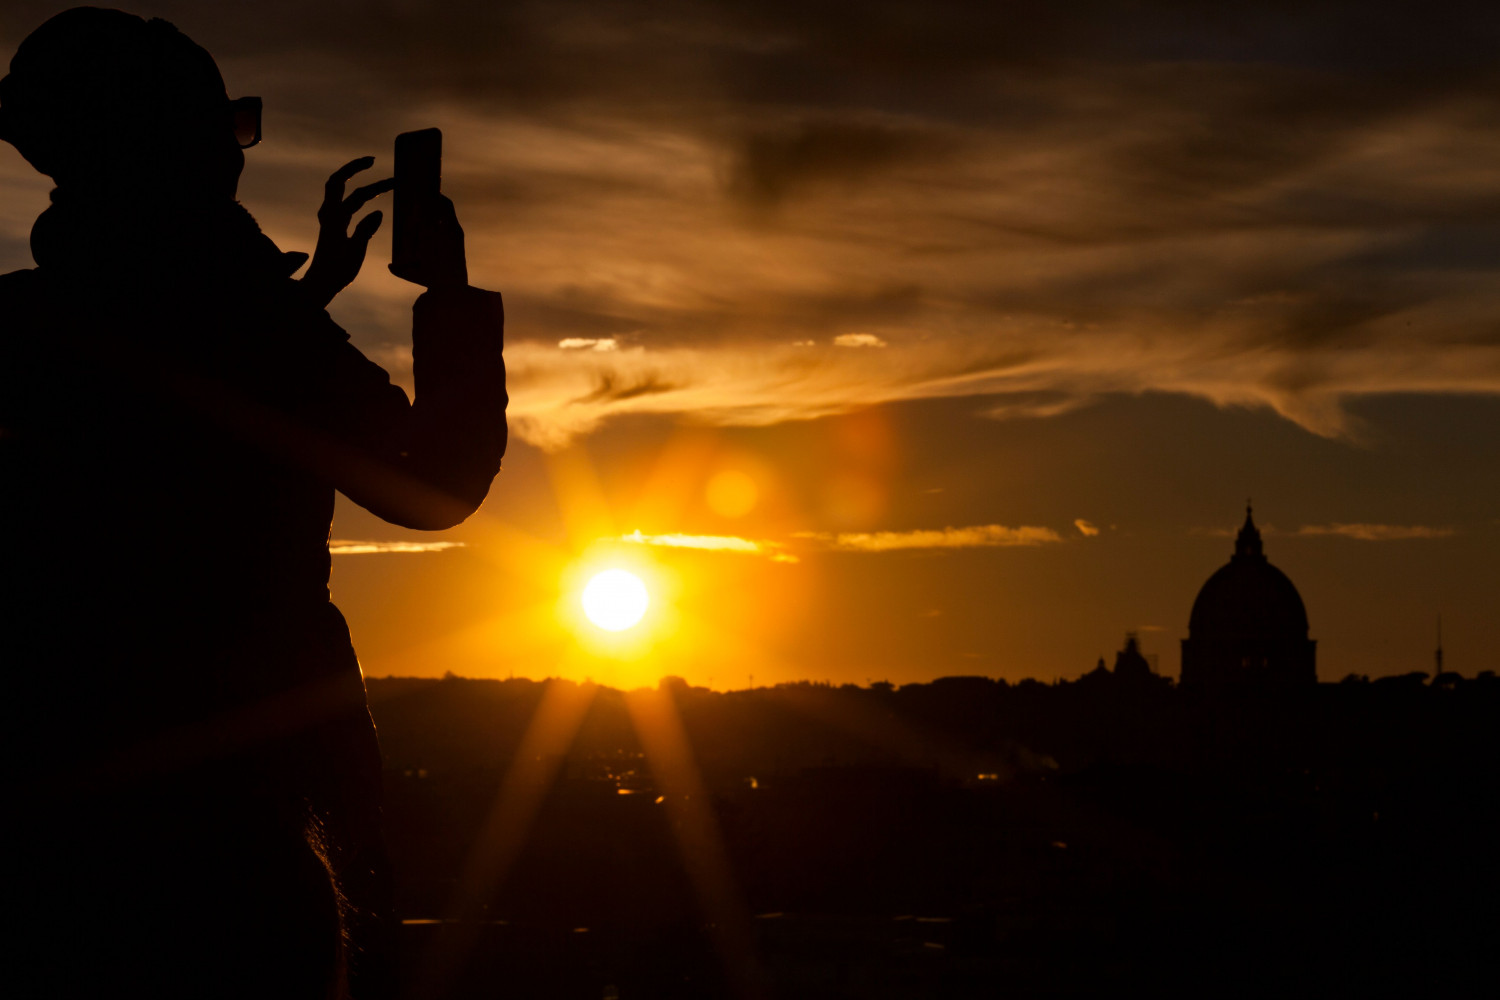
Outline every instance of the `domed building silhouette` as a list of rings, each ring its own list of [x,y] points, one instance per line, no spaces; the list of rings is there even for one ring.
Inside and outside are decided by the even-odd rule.
[[[1246,519],[1236,538],[1235,552],[1228,564],[1216,571],[1201,588],[1191,611],[1188,638],[1182,641],[1181,688],[1198,690],[1233,688],[1284,688],[1316,684],[1315,641],[1308,638],[1309,625],[1303,600],[1291,580],[1265,558],[1260,532],[1247,505]]]
[[[1116,655],[1113,673],[1117,678],[1134,683],[1151,679],[1156,676],[1151,664],[1140,650],[1138,635],[1134,632],[1127,632],[1124,646]]]

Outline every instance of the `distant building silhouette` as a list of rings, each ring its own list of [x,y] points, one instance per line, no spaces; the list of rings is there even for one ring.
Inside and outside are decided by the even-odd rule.
[[[1155,676],[1150,664],[1140,650],[1136,632],[1130,632],[1126,635],[1124,648],[1117,652],[1113,671],[1116,677],[1128,681],[1143,681]]]
[[[1247,506],[1246,519],[1236,539],[1235,552],[1229,563],[1214,573],[1202,587],[1190,612],[1189,637],[1182,642],[1181,687],[1199,690],[1245,687],[1284,687],[1316,684],[1315,641],[1308,638],[1309,625],[1303,601],[1290,579],[1265,558],[1260,533]]]
[[[1079,682],[1084,689],[1117,694],[1133,691],[1151,690],[1171,683],[1156,673],[1151,661],[1141,652],[1137,632],[1127,632],[1122,650],[1117,651],[1113,670],[1107,669],[1105,657],[1100,657],[1095,668],[1080,678]]]

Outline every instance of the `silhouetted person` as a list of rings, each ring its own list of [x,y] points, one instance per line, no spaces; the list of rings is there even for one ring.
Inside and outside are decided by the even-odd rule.
[[[5,668],[3,760],[19,842],[6,858],[11,910],[27,917],[6,970],[7,990],[34,981],[36,995],[324,996],[337,994],[341,925],[351,933],[354,996],[380,995],[390,982],[380,955],[390,893],[379,831],[380,758],[346,624],[328,598],[328,536],[336,489],[388,521],[412,528],[443,529],[467,517],[483,500],[506,445],[500,296],[467,286],[462,233],[447,203],[423,241],[431,252],[420,273],[400,275],[428,287],[414,309],[415,403],[353,345],[322,308],[360,269],[378,214],[347,231],[353,213],[390,182],[344,194],[344,181],[370,162],[355,161],[330,178],[317,253],[304,281],[291,277],[306,255],[281,253],[234,200],[245,148],[259,138],[259,101],[230,101],[213,58],[166,22],[84,7],[56,16],[23,41],[0,85],[0,135],[57,184],[30,240],[37,268],[0,276],[0,658]]]

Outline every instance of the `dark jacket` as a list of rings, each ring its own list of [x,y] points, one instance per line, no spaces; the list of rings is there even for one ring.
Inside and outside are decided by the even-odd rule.
[[[336,489],[390,522],[413,528],[447,528],[477,509],[499,467],[506,441],[501,297],[473,288],[427,292],[414,309],[415,403],[322,311],[305,300],[284,256],[236,204],[207,212],[75,205],[57,197],[32,233],[36,269],[0,276],[0,662],[5,669],[0,736],[10,787],[63,803],[180,793],[203,784],[308,802],[333,838],[355,854],[366,853],[378,823],[379,761],[357,662],[342,618],[329,601],[329,531]]]

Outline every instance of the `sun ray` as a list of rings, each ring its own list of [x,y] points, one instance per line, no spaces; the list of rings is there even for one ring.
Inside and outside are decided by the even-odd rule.
[[[496,671],[482,676],[500,676],[511,671],[516,664],[557,662],[567,640],[558,635],[552,604],[543,599],[508,612],[485,616],[426,637],[419,641],[393,648],[387,659],[373,662],[386,663],[393,659],[400,664],[459,664],[475,662],[477,652],[489,651],[493,654]]]
[[[643,689],[627,693],[625,703],[670,816],[683,862],[698,897],[708,928],[724,965],[734,994],[742,1000],[754,1000],[764,994],[748,910],[740,894],[718,824],[714,815],[671,691]]]
[[[448,915],[458,920],[447,934],[436,939],[422,966],[422,987],[415,996],[440,996],[449,978],[458,971],[479,934],[481,915],[519,855],[533,824],[598,690],[594,684],[579,685],[551,680],[529,724],[459,878],[448,907]]]
[[[618,534],[619,529],[585,445],[580,441],[569,448],[546,454],[546,465],[556,499],[570,539],[575,545]]]
[[[533,577],[539,566],[545,569],[560,566],[568,557],[568,553],[556,543],[538,538],[521,530],[482,508],[479,513],[463,524],[463,535],[468,542],[468,553],[484,559],[510,575]]]

